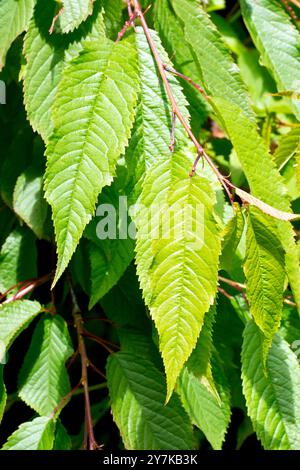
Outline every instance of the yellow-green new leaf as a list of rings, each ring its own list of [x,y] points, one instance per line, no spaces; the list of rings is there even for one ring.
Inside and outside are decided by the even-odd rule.
[[[159,333],[159,345],[167,376],[167,399],[170,398],[181,370],[195,346],[203,324],[205,314],[213,303],[217,288],[217,279],[219,258],[221,243],[220,230],[214,214],[215,196],[208,179],[198,176],[190,178],[188,174],[191,163],[189,158],[182,152],[177,152],[168,159],[160,159],[151,167],[145,180],[141,200],[142,209],[136,218],[137,230],[137,269],[144,297]]]
[[[249,213],[246,240],[246,257],[244,268],[246,277],[247,295],[250,305],[250,311],[256,323],[264,334],[265,338],[263,344],[263,363],[265,364],[266,358],[273,339],[280,325],[282,310],[285,277],[284,262],[284,253],[280,243],[277,237],[277,230],[276,226],[271,218],[263,214],[256,209],[251,209]]]
[[[103,187],[111,183],[115,174],[116,160],[124,151],[129,139],[137,100],[138,86],[136,71],[136,51],[132,44],[126,40],[116,44],[104,38],[100,43],[92,42],[73,60],[65,71],[57,93],[53,115],[55,128],[47,149],[48,158],[45,185],[46,197],[52,208],[58,255],[58,264],[54,283],[57,281],[67,266],[82,235],[84,228],[93,215],[97,198]]]

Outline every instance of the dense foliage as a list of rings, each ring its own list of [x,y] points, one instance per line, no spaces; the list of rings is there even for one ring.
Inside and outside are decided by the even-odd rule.
[[[57,449],[183,449],[259,448],[300,450],[300,266],[299,262],[300,162],[300,5],[297,0],[242,0],[225,4],[225,0],[0,0],[0,154],[0,409],[2,449],[48,450]]]

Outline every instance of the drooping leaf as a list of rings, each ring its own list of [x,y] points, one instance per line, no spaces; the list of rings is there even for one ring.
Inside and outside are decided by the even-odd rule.
[[[60,420],[58,420],[56,426],[55,438],[53,446],[53,450],[71,450],[72,444],[71,439],[63,425]]]
[[[197,64],[194,59],[193,52],[189,44],[185,41],[183,28],[175,14],[171,4],[169,0],[157,0],[153,6],[155,27],[158,32],[162,42],[173,62],[176,69],[187,76],[193,78],[199,85],[203,85],[202,81],[202,77],[199,71]],[[198,133],[206,119],[208,114],[208,108],[204,99],[198,91],[185,80],[181,80],[181,84],[189,103],[189,111],[191,115],[191,125],[196,134]],[[168,72],[168,78],[172,80],[172,74]],[[170,60],[167,60],[165,65],[170,66]]]
[[[178,383],[178,391],[183,404],[193,423],[197,425],[202,431],[214,449],[221,449],[230,419],[230,393],[228,385],[220,364],[215,360],[213,375],[219,397],[219,400],[213,395],[195,374],[192,369],[187,366],[184,368]]]
[[[171,0],[174,9],[184,27],[185,38],[194,52],[202,77],[202,83],[206,92],[210,97],[209,101],[228,136],[232,143],[249,183],[252,195],[273,207],[288,213],[290,209],[283,182],[268,153],[262,139],[258,134],[253,112],[250,107],[249,99],[240,77],[236,66],[225,47],[220,34],[196,0]],[[278,221],[278,227],[280,238],[286,252],[286,268],[289,279],[298,308],[300,308],[300,271],[297,251],[291,226],[287,226],[284,222]]]
[[[111,0],[102,0],[104,11],[104,20],[106,29],[106,33],[109,38],[113,40],[117,40],[117,33],[122,29],[123,25],[123,17],[122,13],[125,6],[123,0],[116,0],[112,3]]]
[[[4,293],[5,291],[19,282],[28,280],[36,276],[36,266],[37,256],[35,238],[31,231],[24,227],[17,227],[7,237],[2,247],[0,254],[0,292]],[[14,294],[15,290],[12,291]]]
[[[47,417],[38,417],[32,421],[21,424],[17,430],[10,436],[2,448],[2,450],[50,450],[53,448],[55,429],[55,422]]]
[[[73,60],[64,73],[56,98],[54,112],[55,131],[51,138],[47,150],[48,159],[45,184],[46,197],[52,208],[56,236],[58,256],[58,264],[54,283],[59,279],[69,262],[86,225],[90,221],[95,209],[97,198],[103,187],[110,184],[115,174],[116,160],[125,150],[133,123],[138,84],[136,73],[136,53],[131,43],[126,41],[116,44],[104,39],[96,45],[91,42],[79,56]]]
[[[243,388],[246,399],[248,412],[257,435],[266,450],[296,450],[300,448],[300,369],[298,360],[285,341],[278,334],[274,339],[267,360],[267,376],[264,372],[261,359],[263,336],[254,322],[249,322],[245,330],[242,357],[242,370]]]
[[[4,352],[1,343],[0,346],[0,352],[1,356],[0,361],[0,423],[1,423],[5,408],[7,397],[7,395],[5,385],[3,379],[3,362],[5,351]]]
[[[147,171],[158,157],[169,157],[170,151],[172,120],[172,112],[166,92],[162,85],[152,53],[142,28],[138,27],[135,37],[138,59],[138,70],[141,87],[136,119],[132,135],[129,146],[126,152],[126,158],[129,169],[134,176],[132,186],[135,186],[134,194],[130,196],[133,200],[140,194],[142,182]],[[170,84],[177,102],[181,110],[188,120],[189,116],[186,106],[187,104],[178,82],[174,77],[170,76]],[[177,121],[175,137],[177,150],[186,142],[186,138],[183,132],[181,124]],[[168,61],[167,56],[155,31],[151,30],[152,37],[161,57],[166,62]]]
[[[278,241],[276,226],[270,218],[262,214],[257,210],[250,209],[249,213],[247,227],[246,252],[246,257],[244,267],[247,285],[247,295],[250,305],[250,311],[256,323],[264,334],[265,338],[263,346],[263,360],[265,364],[268,351],[271,345],[273,339],[280,325],[282,310],[285,278],[284,259],[284,253],[279,240]]]
[[[203,324],[204,316],[213,302],[217,287],[218,260],[220,252],[220,232],[214,213],[215,197],[209,182],[206,178],[198,176],[189,178],[190,159],[183,153],[178,152],[168,159],[158,159],[149,171],[144,183],[141,199],[142,211],[136,216],[137,232],[136,259],[139,278],[145,300],[158,331],[160,342],[160,350],[163,358],[167,376],[168,394],[166,398],[170,398],[181,369],[195,346]]]
[[[29,167],[18,177],[14,191],[13,198],[13,204],[15,213],[30,227],[38,238],[42,238],[44,234],[44,225],[46,221],[48,210],[47,204],[44,198],[43,187],[43,176],[37,167],[33,165]]]
[[[242,213],[238,205],[236,205],[235,208],[236,209],[231,219],[227,223],[224,229],[222,245],[222,252],[220,260],[220,264],[222,268],[230,273],[232,266],[234,256],[244,229],[244,221]]]
[[[295,153],[298,145],[300,141],[300,126],[292,129],[286,134],[281,137],[279,144],[273,156],[274,160],[278,168],[283,168],[284,166]]]
[[[142,294],[139,285],[138,280],[134,266],[132,264],[128,266],[126,271],[116,286],[115,286],[102,298],[100,302],[103,309],[108,318],[119,326],[137,326],[143,329],[146,320],[145,313],[146,308],[142,298]]]
[[[24,70],[24,100],[29,120],[34,130],[40,133],[44,140],[47,141],[53,129],[53,125],[51,111],[58,86],[62,76],[63,71],[68,61],[72,58],[76,56],[83,47],[83,40],[98,40],[104,33],[104,28],[100,1],[96,0],[94,7],[93,14],[76,32],[63,36],[58,33],[49,33],[50,26],[55,12],[55,2],[44,2],[44,0],[38,0],[35,10],[35,14],[30,23],[29,29],[25,37],[24,48],[24,53],[26,60],[26,64]]]
[[[76,28],[85,20],[86,20],[88,16],[92,14],[93,8],[93,0],[63,0],[63,7],[58,15],[57,21],[63,33],[67,33],[74,30]]]
[[[126,450],[168,450],[193,449],[192,429],[177,397],[173,396],[169,403],[165,405],[166,388],[163,374],[155,368],[151,362],[133,354],[120,353],[110,356],[107,367],[107,373],[113,416],[119,428]]]
[[[34,301],[24,300],[18,300],[10,303],[0,305],[0,341],[2,341],[4,346],[7,350],[15,339],[29,324],[41,311],[41,306],[38,302]]]
[[[214,304],[205,316],[205,320],[198,340],[194,350],[188,360],[185,367],[189,371],[198,379],[200,383],[206,387],[209,392],[213,395],[215,399],[219,400],[219,396],[214,381],[212,371],[212,357],[214,348],[213,343],[213,328],[216,312],[216,308]]]
[[[89,305],[91,309],[119,280],[134,257],[134,241],[128,231],[128,226],[130,222],[127,213],[127,197],[118,198],[121,196],[114,185],[103,191],[99,199],[96,215],[87,228],[84,235],[90,240],[89,251],[91,270],[91,296]]]
[[[299,52],[300,34],[282,4],[274,0],[241,0],[242,13],[247,27],[256,46],[261,55],[261,59],[263,63],[272,73],[278,85],[279,91],[291,90],[299,93],[300,85],[300,59]],[[294,104],[298,117],[300,116],[300,105],[295,99]]]
[[[0,7],[0,71],[5,64],[5,60],[7,52],[15,38],[29,27],[28,25],[31,18],[36,0],[1,0]]]
[[[281,214],[280,212],[290,213],[290,206],[286,194],[286,190],[281,177],[265,147],[262,140],[257,133],[256,126],[249,120],[243,116],[243,112],[234,105],[223,99],[218,98],[214,98],[214,105],[217,111],[222,118],[224,126],[234,146],[248,180],[251,190],[251,196],[245,195],[243,190],[238,189],[237,193],[242,195],[244,199],[263,210],[273,216],[274,214],[273,210],[263,205],[266,204],[280,211],[279,215],[275,210],[275,217],[278,217],[277,225],[278,229],[279,237],[285,251],[285,256],[286,270],[296,303],[300,306],[300,274],[297,249],[294,238],[294,233],[291,225],[284,221],[290,218],[293,219],[293,215]],[[236,118],[234,122],[232,120],[232,114]],[[252,197],[256,198],[251,200]]]
[[[233,103],[253,122],[254,120],[254,114],[250,106],[250,101],[246,92],[246,88],[241,79],[238,68],[231,58],[229,52],[215,26],[210,20],[208,15],[202,8],[197,0],[171,0],[171,4],[183,25],[184,29],[185,38],[192,48],[196,57],[196,63],[200,69],[200,72],[205,90],[208,95],[213,97],[217,96],[222,97]],[[223,70],[219,74],[218,70]]]
[[[30,347],[25,357],[24,363],[20,373],[19,382],[19,397],[41,415],[49,416],[60,403],[63,397],[66,396],[70,389],[69,378],[65,366],[67,360],[73,352],[67,326],[63,319],[57,315],[45,315],[38,324],[35,330]]]

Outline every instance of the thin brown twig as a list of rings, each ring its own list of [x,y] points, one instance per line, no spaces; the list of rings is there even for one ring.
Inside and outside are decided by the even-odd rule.
[[[99,375],[106,380],[106,377],[104,373],[96,366],[95,365],[95,364],[90,361],[89,364],[91,368],[92,369]]]
[[[166,73],[165,67],[156,47],[138,0],[133,0],[134,12],[140,20],[146,37],[153,55],[161,77],[172,108],[172,113],[176,115],[196,149],[197,153],[197,157],[190,173],[190,176],[193,176],[196,170],[196,166],[201,156],[204,158],[217,176],[229,197],[232,204],[233,204],[233,196],[231,192],[231,186],[228,181],[221,173],[207,154],[202,146],[193,133],[189,125],[178,106],[169,82]]]
[[[200,85],[195,82],[189,77],[177,71],[172,67],[168,66],[165,64],[163,64],[165,70],[170,73],[186,81],[192,86],[199,92],[207,99],[208,97],[205,92],[205,91]]]
[[[246,284],[241,283],[234,281],[233,281],[222,276],[220,276],[218,277],[219,281],[220,281],[228,285],[233,288],[239,292],[246,298],[244,290],[245,291],[246,289]],[[296,303],[291,300],[287,297],[286,296],[283,300],[284,303],[291,306],[296,307],[297,307]]]
[[[77,349],[72,355],[68,361],[66,365],[66,368],[69,369],[73,364],[77,358],[79,354],[79,350],[77,347]]]
[[[296,13],[289,3],[289,1],[287,0],[281,0],[286,10],[287,10],[296,26],[298,29],[298,24],[299,19]],[[298,6],[295,2],[295,0],[290,0],[294,5]]]
[[[58,12],[54,17],[52,21],[51,25],[49,29],[49,34],[52,34],[54,29],[55,23],[60,14],[63,12],[64,8],[65,7],[61,7]]]
[[[174,152],[176,140],[175,142],[175,129],[176,119],[176,115],[173,111],[172,113],[172,123],[171,138],[171,142],[169,148],[172,153]]]
[[[118,33],[118,34],[117,38],[115,42],[118,43],[124,36],[126,32],[130,27],[134,25],[134,22],[137,17],[138,16],[136,12],[132,14],[131,14],[130,18],[125,23],[121,30]]]
[[[86,330],[83,330],[82,332],[83,336],[87,337],[87,338],[96,342],[99,344],[111,354],[114,352],[111,348],[110,346],[117,348],[116,347],[116,346],[100,337],[93,334]]]
[[[127,6],[129,18],[132,18],[133,14],[132,6],[131,4],[131,0],[127,0]],[[134,23],[133,26],[134,30],[136,33],[136,29]]]
[[[222,294],[227,298],[231,300],[234,298],[230,295],[230,294],[226,292],[226,290],[220,287],[218,287],[218,291]]]
[[[89,362],[87,354],[84,340],[83,325],[83,321],[80,309],[71,282],[69,282],[70,292],[71,297],[73,306],[72,313],[77,333],[78,345],[79,352],[81,359],[81,383],[83,387],[84,391],[85,405],[85,440],[84,445],[85,449],[94,450],[100,448],[95,439],[94,434],[91,410],[90,399],[89,395],[88,374],[88,370]]]
[[[39,278],[29,280],[22,283],[22,286],[15,294],[4,301],[3,300],[2,304],[6,304],[20,299],[33,290],[43,284],[47,282],[53,278],[53,273],[50,273],[46,275]],[[1,297],[0,300],[5,297],[5,295],[18,286],[18,284],[15,286],[10,287]]]
[[[50,417],[52,420],[55,416],[61,409],[65,404],[75,393],[79,388],[81,385],[81,381],[79,381],[77,385],[66,395],[61,399],[60,403],[56,406],[51,415]]]

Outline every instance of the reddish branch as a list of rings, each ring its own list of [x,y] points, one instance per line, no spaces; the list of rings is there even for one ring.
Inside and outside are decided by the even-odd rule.
[[[198,84],[195,82],[189,77],[177,71],[173,68],[164,64],[163,65],[164,69],[168,72],[186,81],[191,85],[206,98],[207,98],[207,96],[204,89]]]
[[[158,70],[162,80],[171,105],[172,114],[173,118],[173,122],[170,148],[172,150],[175,143],[174,140],[174,135],[175,117],[178,118],[190,139],[193,143],[197,152],[197,157],[191,170],[190,176],[193,176],[196,170],[196,167],[200,158],[204,158],[212,169],[214,171],[229,197],[232,204],[233,204],[233,196],[231,192],[232,185],[230,183],[220,172],[193,133],[187,121],[178,106],[166,74],[166,66],[163,62],[159,54],[146,21],[138,0],[132,0],[131,5],[133,5],[134,9],[129,20],[129,24],[135,21],[135,17],[139,18],[150,48],[154,57]],[[181,78],[188,79],[189,83],[196,85],[196,89],[203,90],[199,86],[185,76],[181,74]]]
[[[292,3],[299,8],[300,8],[300,3],[296,0],[288,0],[281,0],[284,6],[289,13],[295,24],[298,28],[298,23],[299,19],[293,8],[291,7],[289,3]]]
[[[31,280],[21,282],[15,285],[10,287],[7,291],[2,294],[0,298],[0,301],[7,296],[7,294],[16,288],[20,287],[16,294],[15,294],[4,301],[1,303],[5,304],[18,300],[22,298],[27,294],[36,288],[45,283],[49,281],[53,278],[53,273],[50,273],[46,275],[39,278],[33,279],[29,279]]]
[[[81,360],[81,380],[80,382],[82,386],[84,391],[85,407],[85,432],[84,443],[85,449],[94,450],[99,449],[100,446],[97,443],[95,439],[94,434],[92,418],[90,400],[89,394],[88,375],[88,370],[89,362],[86,350],[84,339],[83,319],[82,318],[80,309],[78,305],[77,300],[72,286],[70,282],[70,292],[72,300],[73,305],[73,309],[72,313],[74,320],[74,324],[77,332],[78,344],[78,349]]]
[[[241,283],[219,276],[218,279],[222,282],[228,285],[242,294],[246,301],[248,302],[248,301],[245,295],[246,285],[246,284]],[[297,307],[296,303],[291,300],[288,298],[284,298],[283,301],[285,304],[290,306]],[[232,298],[223,288],[219,287],[218,289],[220,293],[231,299]]]

